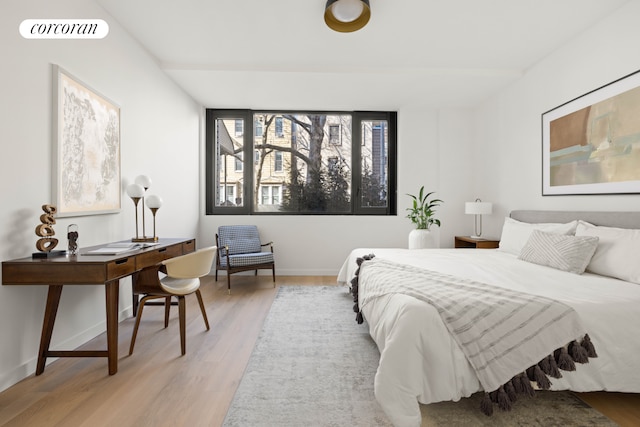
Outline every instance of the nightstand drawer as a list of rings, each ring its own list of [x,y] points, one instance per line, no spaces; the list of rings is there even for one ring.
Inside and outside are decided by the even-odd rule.
[[[499,240],[488,239],[480,238],[476,238],[468,236],[455,236],[454,245],[455,248],[462,248],[485,249],[494,249],[499,247]]]

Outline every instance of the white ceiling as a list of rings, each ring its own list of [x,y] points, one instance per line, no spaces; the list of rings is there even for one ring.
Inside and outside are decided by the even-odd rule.
[[[474,106],[519,78],[533,65],[620,7],[626,0],[371,0],[371,20],[365,28],[353,33],[337,33],[325,26],[323,16],[326,0],[96,0],[157,59],[160,66],[173,80],[203,106],[224,108],[397,109],[405,106],[448,107]]]

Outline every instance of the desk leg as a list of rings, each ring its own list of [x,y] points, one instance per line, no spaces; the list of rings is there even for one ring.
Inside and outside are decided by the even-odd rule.
[[[49,287],[44,317],[36,370],[36,375],[40,375],[44,371],[47,357],[58,308],[63,286],[61,285],[50,285]]]
[[[118,316],[119,294],[119,281],[116,280],[105,284],[106,300],[106,317],[107,339],[108,364],[109,374],[110,375],[117,373],[118,357]]]

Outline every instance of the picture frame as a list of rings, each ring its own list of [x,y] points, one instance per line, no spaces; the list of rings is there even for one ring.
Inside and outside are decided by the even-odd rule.
[[[53,64],[53,162],[52,197],[57,209],[56,217],[66,217],[115,213],[119,212],[121,208],[120,124],[120,106],[90,87],[58,65]]]
[[[640,70],[639,70],[572,100],[542,114],[542,164],[543,168],[542,195],[633,194],[640,194]]]

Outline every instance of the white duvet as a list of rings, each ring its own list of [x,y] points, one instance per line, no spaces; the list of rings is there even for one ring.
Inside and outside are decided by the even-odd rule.
[[[640,339],[636,328],[640,325],[640,285],[587,273],[578,275],[521,261],[516,256],[497,250],[455,249],[357,249],[352,251],[339,272],[338,282],[348,286],[357,268],[356,258],[372,252],[377,257],[471,279],[476,281],[518,290],[559,300],[573,307],[580,317],[599,355],[587,364],[578,364],[575,372],[562,371],[563,378],[557,379],[551,378],[552,390],[640,392]],[[374,384],[376,398],[396,427],[420,426],[421,418],[418,402],[425,404],[451,400],[455,401],[481,390],[478,379],[458,345],[450,336],[437,311],[426,303],[402,294],[394,294],[378,298],[364,306],[363,312],[372,336],[380,351],[380,361]],[[366,293],[366,285],[359,288],[360,298]]]

